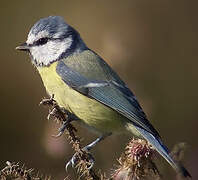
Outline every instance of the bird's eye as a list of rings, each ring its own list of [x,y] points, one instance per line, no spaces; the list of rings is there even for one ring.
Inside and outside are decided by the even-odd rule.
[[[40,39],[36,41],[36,45],[43,45],[47,43],[48,42],[48,38],[40,38]]]

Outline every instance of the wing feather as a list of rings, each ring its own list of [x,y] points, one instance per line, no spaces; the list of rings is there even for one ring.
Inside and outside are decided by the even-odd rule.
[[[133,94],[129,89],[121,84],[117,84],[117,82],[113,81],[105,81],[107,85],[101,85],[100,87],[99,83],[104,84],[104,81],[101,81],[91,80],[85,77],[79,73],[75,71],[69,67],[62,61],[60,61],[57,66],[57,72],[65,83],[75,90],[81,93],[90,98],[92,98],[105,105],[111,108],[124,116],[130,121],[135,124],[135,125],[140,127],[154,135],[155,137],[159,137],[158,133],[153,127],[147,119],[140,106]],[[99,84],[94,87],[88,87],[87,84],[93,83],[91,82],[95,82]]]

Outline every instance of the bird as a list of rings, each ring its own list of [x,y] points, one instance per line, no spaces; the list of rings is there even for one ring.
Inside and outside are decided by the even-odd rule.
[[[113,134],[118,134],[127,133],[144,139],[149,142],[158,153],[179,173],[186,177],[191,177],[190,173],[187,170],[182,164],[177,162],[171,157],[168,149],[164,144],[161,137],[158,132],[149,121],[133,92],[129,89],[127,85],[111,67],[96,53],[88,47],[82,39],[78,31],[68,24],[66,22],[62,16],[51,16],[42,18],[33,25],[29,32],[26,42],[15,48],[18,50],[25,51],[30,55],[31,61],[38,71],[40,75],[47,92],[50,96],[54,95],[54,98],[60,107],[76,115],[79,123],[98,135],[98,138],[86,147],[90,149],[102,140]]]

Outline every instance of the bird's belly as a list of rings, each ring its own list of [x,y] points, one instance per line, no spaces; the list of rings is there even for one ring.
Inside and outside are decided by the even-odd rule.
[[[67,85],[56,72],[56,62],[49,66],[51,67],[46,67],[38,69],[42,78],[45,87],[47,91],[50,95],[54,94],[55,99],[59,105],[59,106],[63,107],[73,113],[81,119],[83,124],[88,127],[89,127],[99,133],[110,133],[117,132],[115,133],[123,132],[125,124],[124,117],[115,111],[93,99],[89,98],[82,94],[74,90]]]

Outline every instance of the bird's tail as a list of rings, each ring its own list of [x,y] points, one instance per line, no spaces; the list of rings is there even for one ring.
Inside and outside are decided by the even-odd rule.
[[[187,171],[181,163],[177,162],[174,161],[169,154],[169,150],[168,149],[162,142],[159,138],[155,138],[154,136],[143,129],[139,127],[136,126],[136,128],[139,132],[158,152],[174,169],[185,177],[191,177],[190,173]]]

